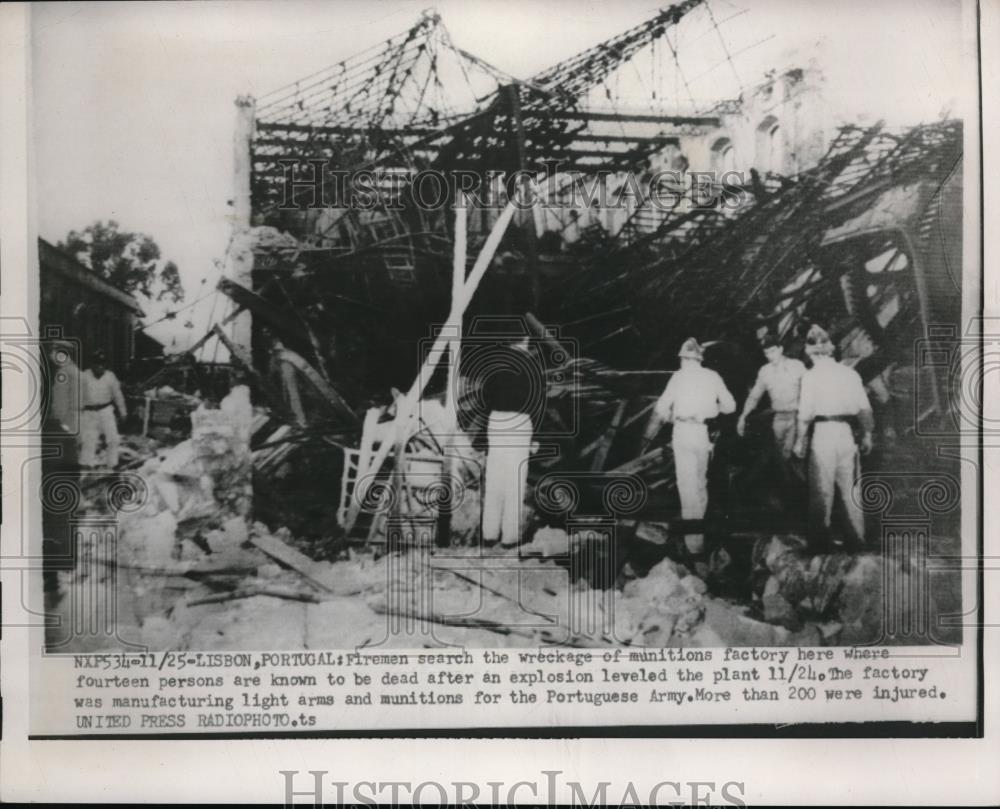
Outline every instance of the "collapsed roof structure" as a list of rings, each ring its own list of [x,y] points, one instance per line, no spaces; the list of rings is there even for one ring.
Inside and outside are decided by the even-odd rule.
[[[219,285],[240,309],[253,312],[253,333],[214,329],[250,371],[262,374],[278,352],[307,383],[286,419],[356,445],[360,411],[413,379],[435,325],[445,322],[452,290],[453,209],[466,189],[469,266],[526,174],[546,193],[545,204],[518,213],[466,314],[465,333],[474,333],[484,317],[520,317],[548,348],[570,358],[549,391],[552,419],[568,397],[585,400],[585,425],[574,441],[561,447],[562,463],[641,472],[627,428],[637,431],[681,341],[690,334],[718,343],[715,360],[737,394],[750,382],[757,335],[773,327],[794,347],[814,319],[830,324],[845,359],[856,363],[868,382],[896,372],[916,339],[931,337],[934,324],[955,324],[960,304],[962,122],[946,121],[895,132],[879,125],[808,134],[803,121],[821,106],[803,70],[790,71],[704,109],[621,111],[595,105],[595,96],[612,100],[608,78],[647,49],[665,46],[677,63],[677,27],[700,11],[719,29],[704,0],[687,0],[526,80],[517,80],[455,45],[438,15],[426,12],[411,28],[381,44],[257,100],[242,99],[237,184],[252,256]],[[947,385],[931,373],[917,417],[947,416]],[[432,171],[445,178],[427,206],[414,196],[413,178]],[[611,190],[612,203],[575,202],[597,180]],[[700,186],[686,175],[698,167],[717,169],[716,180]],[[496,175],[501,176],[501,203],[483,197]],[[463,171],[472,188],[449,182]]]

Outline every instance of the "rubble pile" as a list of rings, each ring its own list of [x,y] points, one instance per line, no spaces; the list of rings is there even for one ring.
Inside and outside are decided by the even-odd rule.
[[[704,619],[706,586],[700,578],[690,574],[667,558],[651,569],[646,577],[628,582],[623,591],[623,600],[629,611],[636,619],[636,633],[629,640],[635,645],[661,647],[670,645],[670,640],[688,636]]]
[[[465,432],[448,428],[449,418],[439,401],[423,401],[418,426],[406,442],[396,515],[407,521],[437,519],[442,496],[442,457],[448,456],[452,479],[450,548],[411,537],[393,545],[383,523],[373,523],[364,542],[342,543],[332,557],[318,562],[312,546],[285,528],[274,530],[251,520],[251,435],[254,416],[247,387],[237,384],[216,410],[200,405],[191,415],[191,437],[170,448],[160,448],[135,469],[147,496],[141,506],[121,512],[114,552],[97,534],[83,539],[84,562],[68,582],[69,588],[87,589],[91,575],[106,580],[115,568],[123,586],[116,622],[121,631],[113,640],[180,649],[349,647],[358,645],[433,646],[442,644],[526,646],[544,645],[657,647],[823,645],[883,642],[886,599],[917,608],[903,597],[917,574],[910,563],[871,554],[811,554],[805,541],[791,534],[760,539],[751,550],[753,601],[720,599],[721,589],[707,586],[714,571],[682,565],[668,524],[637,522],[635,535],[660,554],[640,577],[629,563],[603,579],[594,572],[610,565],[606,540],[593,531],[560,527],[530,503],[524,503],[522,535],[531,539],[515,549],[483,549],[478,546],[484,456]],[[391,440],[391,423],[372,417],[369,447]],[[395,479],[392,466],[383,473],[384,483]]]
[[[245,516],[251,514],[253,493],[252,486],[252,467],[250,449],[250,429],[253,416],[249,387],[238,384],[222,401],[218,410],[200,407],[191,414],[193,449],[201,463],[205,475],[210,479],[214,495],[224,511]]]
[[[921,591],[917,578],[920,574],[915,558],[868,553],[854,554],[836,553],[810,555],[804,540],[794,536],[775,536],[755,548],[756,562],[763,586],[759,596],[759,604],[764,620],[794,633],[816,632],[824,645],[908,642],[908,638],[895,641],[887,626],[890,604],[894,619],[902,625],[916,627],[921,606],[919,598],[908,597],[907,593]]]
[[[185,437],[189,434],[189,422],[188,417],[201,403],[198,397],[177,390],[168,384],[144,390],[138,407],[141,414],[144,435],[166,441],[176,436]]]
[[[627,567],[616,587],[593,587],[579,560],[590,538],[547,525],[535,531],[532,541],[512,551],[455,545],[448,549],[417,546],[390,552],[378,545],[343,552],[337,561],[315,561],[299,551],[288,530],[272,531],[236,512],[240,503],[214,496],[218,476],[233,475],[244,435],[237,429],[226,444],[219,431],[205,430],[200,441],[193,438],[149,460],[138,470],[149,490],[144,506],[122,515],[114,558],[109,560],[98,539],[84,539],[84,562],[66,584],[87,589],[89,576],[107,577],[115,567],[123,586],[116,622],[120,632],[106,643],[140,643],[156,649],[341,648],[372,644],[420,648],[452,643],[474,647],[560,645],[580,646],[691,647],[800,645],[809,646],[893,642],[883,637],[885,582],[905,592],[914,573],[903,564],[874,555],[808,555],[804,541],[794,536],[774,536],[754,547],[758,593],[754,604],[735,603],[713,595],[703,579],[678,562],[665,557],[639,578]],[[214,423],[200,416],[200,426]]]

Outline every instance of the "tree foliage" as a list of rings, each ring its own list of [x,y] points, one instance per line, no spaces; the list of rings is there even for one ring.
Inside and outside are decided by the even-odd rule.
[[[95,222],[81,231],[71,231],[59,247],[70,254],[116,288],[131,294],[137,293],[157,301],[165,299],[177,302],[184,298],[184,291],[176,263],[162,259],[159,246],[149,235],[123,231],[115,220]]]

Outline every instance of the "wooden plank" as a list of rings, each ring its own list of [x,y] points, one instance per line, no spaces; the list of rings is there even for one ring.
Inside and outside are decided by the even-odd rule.
[[[187,600],[185,605],[189,607],[213,603],[221,603],[234,600],[263,596],[318,604],[319,600],[314,593],[282,588],[248,587],[225,592],[214,593]]]
[[[627,428],[651,411],[655,405],[655,401],[648,404],[635,414],[628,419],[623,426]]]
[[[606,462],[608,453],[613,442],[618,432],[626,409],[628,405],[628,400],[623,400],[619,405],[607,429],[601,439],[591,466],[591,471],[597,472],[602,470]]]
[[[603,433],[598,436],[581,450],[579,451],[578,456],[582,459],[595,452],[598,448],[603,440],[604,434]]]
[[[649,468],[657,463],[662,461],[664,456],[664,448],[658,447],[633,460],[607,471],[610,474],[634,474]]]
[[[448,419],[448,431],[454,434],[458,426],[457,390],[458,386],[463,312],[454,310],[446,328],[452,335],[449,344],[449,360],[445,398],[445,407]],[[455,236],[453,253],[452,300],[457,300],[461,295],[465,280],[467,257],[467,209],[469,202],[462,191],[455,205]],[[450,497],[439,507],[435,541],[438,547],[449,547],[451,540],[451,506]],[[441,482],[451,490],[454,471],[454,461],[451,453],[445,451],[441,472]]]
[[[249,373],[253,376],[258,383],[263,384],[259,374],[254,367],[251,356],[229,338],[219,324],[215,324],[212,328],[212,331],[229,351],[234,359]]]
[[[251,535],[250,540],[251,544],[278,561],[293,569],[311,583],[330,594],[335,592],[334,576],[330,564],[316,562],[277,538],[269,535]]]
[[[241,565],[226,562],[220,563],[209,562],[200,564],[196,566],[188,563],[180,563],[164,566],[150,566],[133,564],[116,560],[99,559],[95,557],[94,562],[105,566],[134,571],[147,576],[168,577],[184,577],[193,578],[230,575],[249,576],[257,575],[258,566],[253,564]]]
[[[536,338],[542,342],[554,352],[560,352],[569,360],[574,358],[574,353],[567,350],[558,342],[552,334],[531,311],[525,314],[525,323]]]
[[[306,360],[300,354],[284,347],[279,354],[280,362],[289,364],[301,373],[338,414],[345,418],[354,425],[359,421],[356,415],[336,389]]]
[[[192,356],[212,338],[216,333],[213,325],[206,334],[187,349],[184,353]],[[233,320],[244,311],[244,307],[238,304],[234,304],[233,310],[220,322],[216,325],[224,326]]]
[[[254,317],[263,321],[273,328],[279,335],[293,337],[303,340],[309,340],[310,336],[307,329],[290,313],[268,301],[255,292],[228,278],[222,277],[217,284],[218,290],[228,296],[239,306],[252,312]]]

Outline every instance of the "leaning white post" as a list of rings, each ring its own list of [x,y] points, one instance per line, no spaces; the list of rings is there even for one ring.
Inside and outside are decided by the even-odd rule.
[[[416,411],[416,406],[448,344],[446,332],[442,331],[437,337],[414,382],[407,394],[397,400],[394,424],[394,441],[384,440],[373,458],[368,476],[357,481],[355,492],[347,514],[345,532],[350,532],[360,512],[361,505],[370,486],[394,445],[405,432]],[[447,323],[463,315],[484,275],[515,212],[516,204],[512,199],[494,225],[457,299],[453,301]]]

